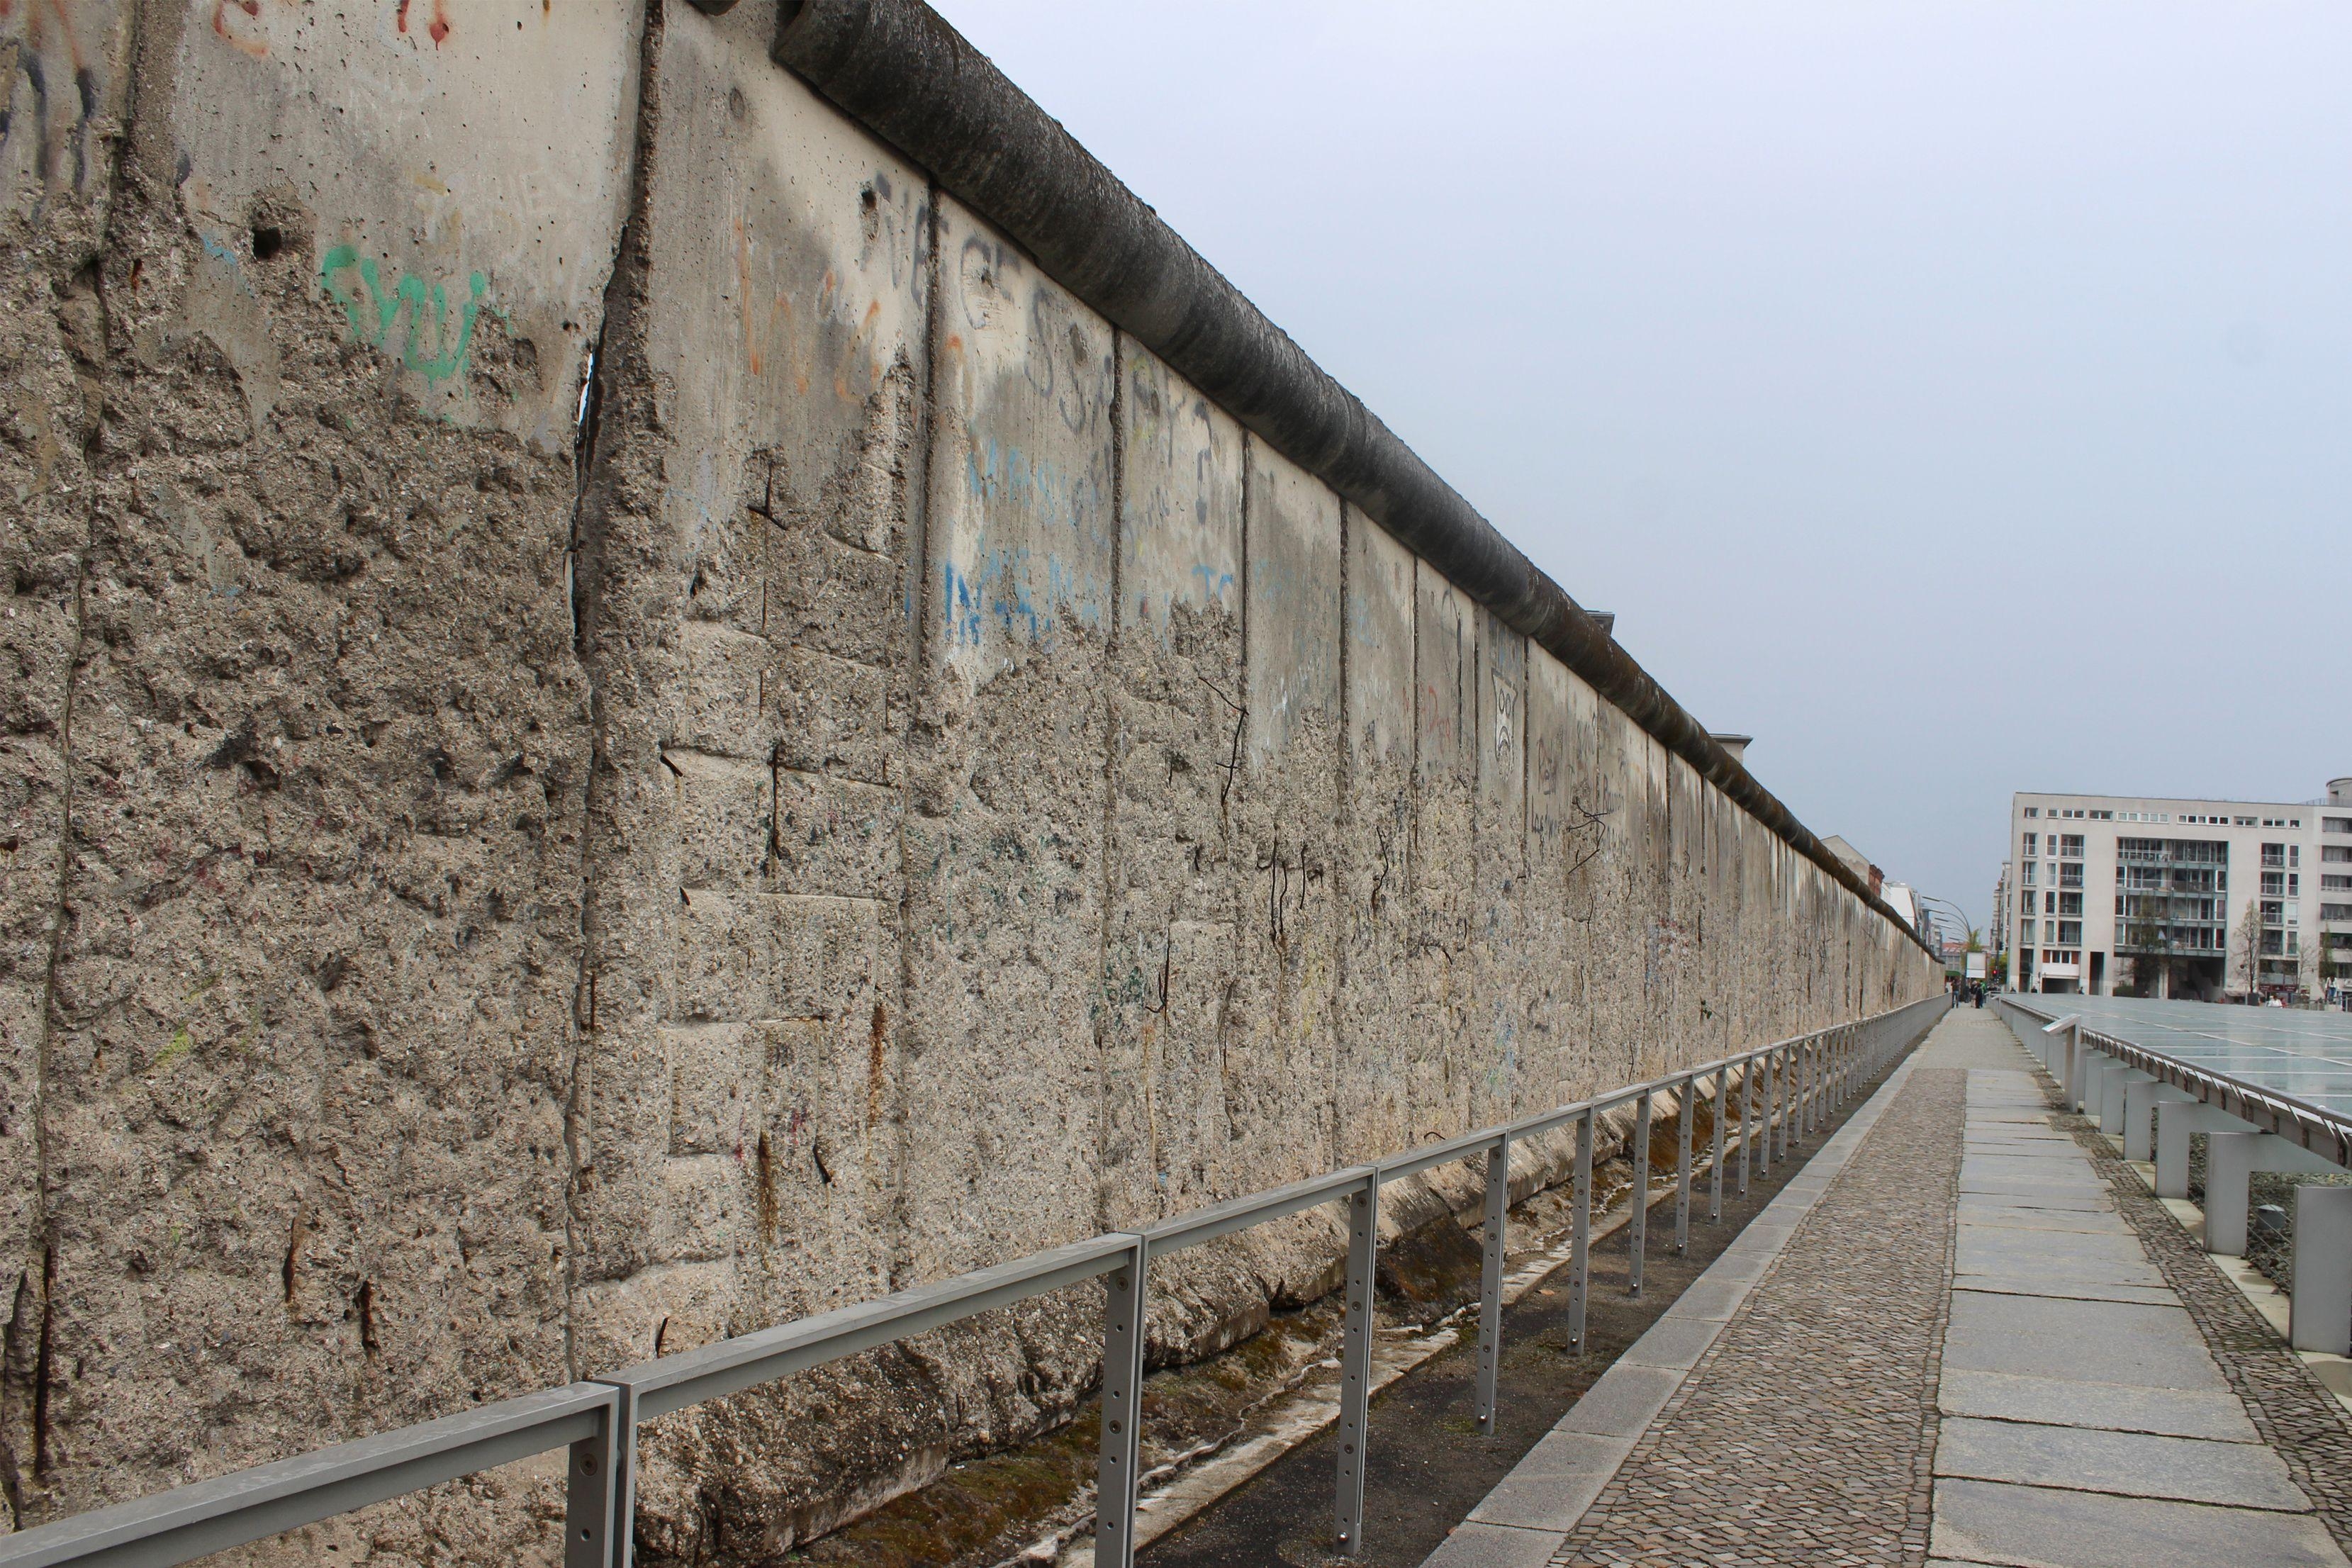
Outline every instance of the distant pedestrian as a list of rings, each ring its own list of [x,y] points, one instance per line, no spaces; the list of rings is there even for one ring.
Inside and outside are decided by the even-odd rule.
[[[1971,983],[1970,989],[1974,1006],[1980,1010],[1984,1004],[1984,987],[1981,982]]]

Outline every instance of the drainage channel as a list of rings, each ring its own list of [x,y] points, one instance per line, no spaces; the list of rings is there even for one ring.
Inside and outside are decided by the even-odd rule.
[[[1496,1432],[1481,1437],[1475,1423],[1475,1329],[1395,1380],[1372,1404],[1366,1493],[1364,1568],[1416,1568],[1486,1494],[1745,1228],[1883,1080],[1864,1086],[1821,1130],[1739,1199],[1727,1180],[1721,1222],[1705,1223],[1705,1180],[1696,1181],[1688,1256],[1672,1253],[1672,1188],[1654,1197],[1642,1297],[1629,1296],[1629,1228],[1620,1224],[1593,1244],[1584,1351],[1568,1348],[1569,1274],[1564,1266],[1540,1280],[1505,1312]],[[1151,1568],[1303,1568],[1340,1562],[1330,1553],[1335,1455],[1330,1431],[1299,1444],[1144,1550],[1138,1560]]]

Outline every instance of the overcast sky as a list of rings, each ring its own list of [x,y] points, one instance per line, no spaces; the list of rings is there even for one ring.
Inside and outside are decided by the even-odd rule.
[[[1985,920],[2016,788],[2306,800],[2352,763],[2352,5],[2330,4],[1543,4],[1486,0],[1194,0],[1182,7],[936,0],[941,10],[1585,605],[1617,612],[1622,643],[1710,727],[1754,732],[1750,765],[1817,833],[1843,833],[1890,871]]]

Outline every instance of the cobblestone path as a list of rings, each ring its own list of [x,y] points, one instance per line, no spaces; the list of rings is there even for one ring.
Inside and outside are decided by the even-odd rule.
[[[1935,1404],[1948,1295],[1966,1084],[1965,1070],[1915,1064],[1895,1099],[1761,1281],[1553,1557],[1557,1564],[1895,1564],[1924,1562],[1928,1543]]]

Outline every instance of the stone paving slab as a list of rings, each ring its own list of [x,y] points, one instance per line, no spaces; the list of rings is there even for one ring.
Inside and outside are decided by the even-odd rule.
[[[1964,1202],[1958,1207],[1959,1220],[1981,1228],[2046,1231],[2070,1234],[2132,1236],[2131,1228],[2111,1211],[2080,1210],[2047,1210],[1972,1205]]]
[[[2161,1306],[2173,1304],[2176,1299],[2166,1286],[2134,1285],[2059,1279],[2048,1275],[2011,1276],[1990,1274],[1972,1274],[1956,1277],[1956,1287],[1990,1293],[2052,1297],[2087,1300],[2107,1300]]]
[[[1945,1363],[1968,1370],[2181,1389],[2226,1389],[2226,1385],[2189,1315],[2178,1307],[1961,1290],[1953,1292]]]
[[[1941,1424],[1935,1462],[1936,1475],[2295,1512],[2310,1512],[2310,1500],[2292,1483],[2284,1462],[2265,1447],[2254,1444],[1970,1417],[1950,1417]]]
[[[1937,1559],[2024,1568],[2339,1568],[2348,1561],[2322,1526],[2307,1516],[1954,1479],[1939,1482],[1935,1489],[1933,1551]]]
[[[1943,1372],[1937,1401],[1944,1415],[2051,1425],[2065,1424],[2123,1432],[2136,1432],[2248,1443],[2260,1440],[2239,1399],[2224,1391],[2158,1389],[1969,1371],[1947,1366]]]

